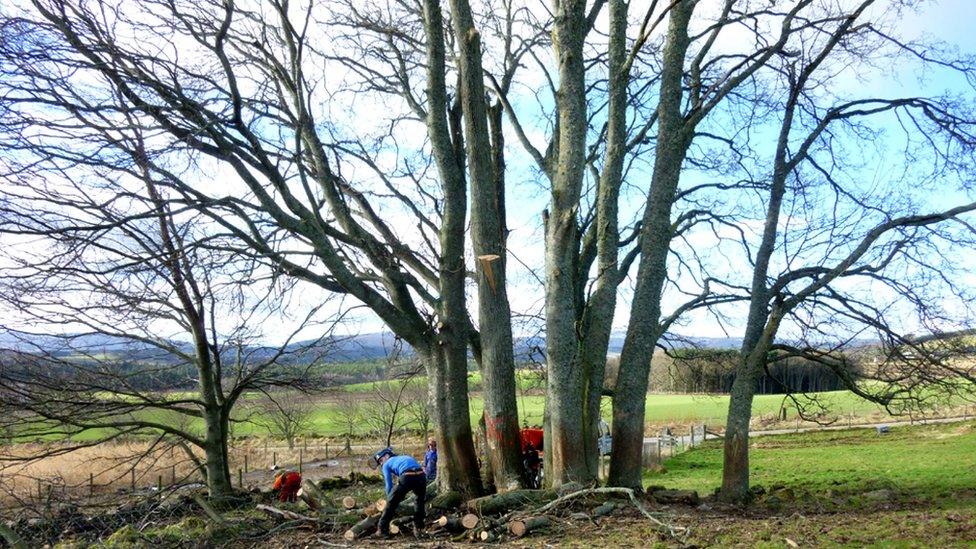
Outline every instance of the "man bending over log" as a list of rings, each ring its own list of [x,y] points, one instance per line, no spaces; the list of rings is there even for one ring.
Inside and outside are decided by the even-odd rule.
[[[387,504],[383,512],[378,525],[378,535],[385,538],[390,536],[389,527],[398,507],[408,493],[413,492],[416,497],[414,520],[415,533],[419,535],[424,527],[425,517],[426,476],[422,467],[413,457],[406,455],[396,455],[392,449],[388,447],[377,452],[374,456],[376,466],[381,466],[386,488]],[[397,479],[395,489],[393,482],[394,475]]]

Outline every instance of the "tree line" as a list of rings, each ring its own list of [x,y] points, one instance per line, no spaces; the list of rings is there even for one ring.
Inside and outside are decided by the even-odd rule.
[[[193,350],[172,349],[194,366],[198,390],[184,398],[161,398],[132,390],[103,360],[69,378],[47,378],[43,354],[20,352],[39,364],[26,375],[1,376],[0,406],[38,419],[48,429],[146,429],[206,448],[209,487],[216,496],[230,491],[224,457],[229,409],[242,393],[315,381],[281,377],[270,359],[224,363],[219,348],[260,336],[260,326],[290,313],[292,333],[331,334],[349,310],[365,309],[412,349],[427,374],[431,411],[442,457],[440,483],[469,496],[521,486],[512,313],[536,317],[545,335],[545,479],[554,485],[597,482],[599,405],[606,395],[613,403],[610,485],[640,488],[646,397],[652,357],[690,319],[710,318],[727,327],[738,309],[746,311],[726,430],[723,499],[748,498],[748,436],[752,397],[771,357],[802,357],[832,370],[852,391],[896,410],[913,405],[932,387],[964,392],[974,374],[910,335],[921,327],[936,332],[968,326],[971,302],[961,252],[970,248],[974,148],[973,61],[942,42],[904,37],[898,22],[920,11],[922,2],[826,2],[555,0],[549,5],[531,2],[341,0],[329,3],[277,0],[247,5],[230,0],[115,2],[100,0],[31,0],[3,10],[0,31],[0,174],[0,229],[8,240],[2,272],[4,302],[27,326],[115,333],[164,347],[160,325],[193,341]],[[509,223],[524,203],[514,200],[528,180],[543,195],[541,259],[526,266],[542,297],[539,311],[513,311],[513,257]],[[482,371],[489,480],[480,478],[469,414],[468,353]],[[842,359],[845,346],[869,336],[894,352],[868,376],[879,383],[859,384]],[[205,420],[206,436],[137,418],[129,406],[163,408]],[[605,390],[605,364],[614,319],[626,332],[615,383]],[[906,66],[934,78],[900,94],[884,80]]]

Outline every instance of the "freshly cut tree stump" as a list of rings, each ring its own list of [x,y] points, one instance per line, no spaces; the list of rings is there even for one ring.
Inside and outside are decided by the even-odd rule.
[[[353,541],[369,535],[376,530],[379,520],[379,515],[367,517],[367,518],[354,525],[344,533],[344,538],[348,541]]]
[[[343,508],[349,510],[354,509],[357,505],[356,499],[351,496],[344,496],[341,501]]]
[[[508,527],[509,531],[515,536],[520,538],[536,530],[548,527],[551,524],[549,518],[545,516],[541,516],[537,517],[534,517],[523,520],[517,520],[509,522]]]
[[[473,529],[479,524],[480,519],[477,514],[470,513],[466,513],[461,519],[461,524],[464,528],[469,530]]]

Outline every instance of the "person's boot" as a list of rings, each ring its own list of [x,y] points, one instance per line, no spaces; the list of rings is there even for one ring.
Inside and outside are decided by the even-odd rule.
[[[392,537],[391,533],[387,530],[388,531],[377,530],[372,537],[383,540],[390,540]]]

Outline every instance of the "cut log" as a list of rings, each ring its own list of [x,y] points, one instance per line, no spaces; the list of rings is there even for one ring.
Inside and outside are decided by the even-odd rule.
[[[593,509],[592,513],[591,511],[592,518],[600,518],[612,514],[616,507],[614,503],[608,501]]]
[[[384,497],[380,499],[376,500],[374,504],[377,510],[381,512],[384,511],[387,505],[387,501]]]
[[[572,481],[560,485],[556,490],[558,496],[563,496],[572,493],[577,492],[581,490],[586,489],[586,486],[578,482]]]
[[[357,505],[356,499],[351,496],[344,496],[341,501],[343,508],[347,509],[354,509]]]
[[[503,514],[513,510],[542,504],[551,500],[557,496],[556,492],[549,490],[537,490],[521,489],[477,498],[467,501],[468,510],[481,516]]]
[[[498,540],[498,535],[494,530],[490,530],[486,529],[481,531],[479,535],[480,541],[487,542],[493,542]]]
[[[313,509],[317,509],[323,506],[328,500],[327,496],[315,483],[307,479],[306,478],[303,482],[302,488],[307,499],[303,498]]]
[[[316,511],[318,512],[322,510],[317,501],[307,493],[300,493],[299,497],[312,511]]]
[[[372,533],[376,530],[379,520],[379,515],[375,515],[366,518],[354,525],[344,533],[344,538],[348,541],[353,541],[366,536]]]
[[[363,509],[362,514],[366,517],[378,516],[382,513],[376,509],[375,503],[373,503]]]
[[[477,514],[470,513],[466,513],[461,519],[461,524],[464,528],[469,530],[473,529],[479,524],[480,519]]]
[[[462,496],[459,492],[453,491],[440,494],[430,500],[430,504],[431,508],[436,509],[452,510],[460,508],[464,501]]]
[[[434,522],[434,526],[441,528],[454,533],[459,532],[465,528],[457,517],[445,515],[440,517]]]
[[[389,531],[391,535],[398,535],[402,532],[400,528],[397,524],[391,523],[389,527]]]
[[[285,520],[292,520],[312,522],[317,522],[319,521],[315,518],[303,515],[291,511],[280,509],[272,506],[261,504],[257,504],[256,509],[265,513],[271,516]]]
[[[677,504],[681,504],[693,506],[697,506],[701,503],[698,493],[693,490],[657,490],[652,493],[652,497],[657,503],[665,505]]]
[[[509,531],[516,537],[522,537],[536,530],[547,528],[550,524],[549,518],[545,516],[541,516],[537,517],[534,517],[523,520],[517,520],[509,522],[508,527]]]

